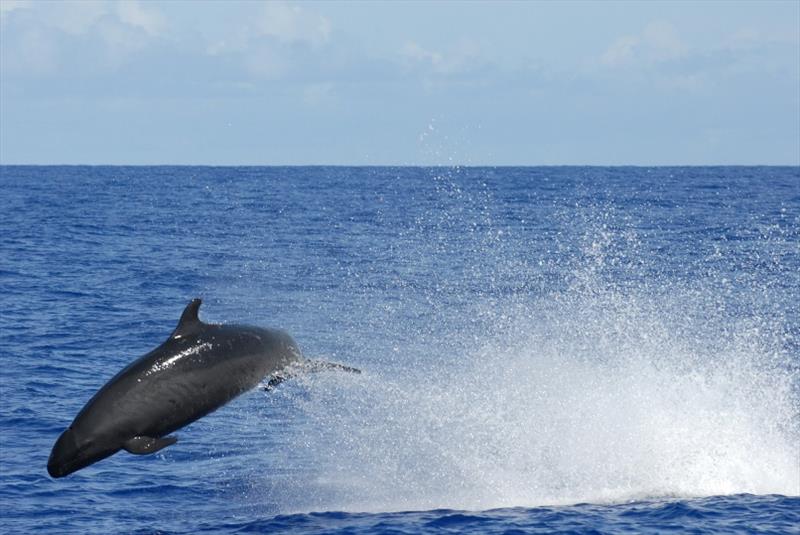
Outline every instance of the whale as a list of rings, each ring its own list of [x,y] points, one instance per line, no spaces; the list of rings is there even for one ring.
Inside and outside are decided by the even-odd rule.
[[[360,373],[357,369],[340,364],[305,359],[291,336],[283,330],[245,325],[205,323],[199,319],[199,309],[202,302],[200,298],[191,300],[183,312],[177,326],[167,340],[155,349],[135,360],[116,374],[89,400],[55,442],[48,460],[47,469],[52,478],[61,478],[106,458],[122,450],[139,455],[152,454],[176,443],[178,439],[172,433],[221,407],[236,397],[266,381],[265,389],[270,390],[285,380],[302,373],[331,369]]]

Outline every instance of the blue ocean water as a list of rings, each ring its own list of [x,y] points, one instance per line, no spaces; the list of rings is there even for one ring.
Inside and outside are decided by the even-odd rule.
[[[57,167],[2,166],[0,170],[0,388],[0,532],[185,533],[243,532],[354,533],[743,532],[800,533],[800,167],[639,168]],[[44,466],[54,441],[93,393],[121,368],[165,340],[192,297],[203,297],[202,319],[280,327],[290,331],[306,354],[360,367],[363,375],[323,373],[288,381],[272,392],[254,391],[178,432],[179,443],[149,457],[120,453],[59,481],[50,479]]]

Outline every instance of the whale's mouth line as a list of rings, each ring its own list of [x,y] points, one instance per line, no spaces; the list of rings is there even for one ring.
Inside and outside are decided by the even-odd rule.
[[[121,448],[112,449],[96,455],[83,455],[89,448],[84,446],[71,460],[59,461],[51,459],[48,463],[47,468],[48,472],[52,477],[57,478],[63,477],[69,475],[98,461],[108,457],[119,451]]]
[[[47,467],[48,473],[55,478],[63,477],[71,474],[117,452],[121,448],[105,448],[97,449],[98,443],[93,440],[77,445],[75,441],[71,425],[59,437],[49,457]]]
[[[73,461],[57,462],[52,461],[48,462],[47,469],[52,478],[57,478],[64,477],[80,469],[79,463],[78,459]]]
[[[48,462],[47,469],[52,477],[63,477],[72,473],[87,465],[87,458],[83,455],[89,447],[84,446],[77,449],[77,451],[67,459],[60,458],[54,450],[51,454]]]

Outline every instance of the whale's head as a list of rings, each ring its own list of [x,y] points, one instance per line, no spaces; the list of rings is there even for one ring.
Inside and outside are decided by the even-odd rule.
[[[111,455],[120,449],[118,445],[114,447],[109,447],[109,441],[81,432],[76,426],[71,426],[60,435],[51,452],[47,466],[48,473],[54,478],[64,477],[72,473]]]

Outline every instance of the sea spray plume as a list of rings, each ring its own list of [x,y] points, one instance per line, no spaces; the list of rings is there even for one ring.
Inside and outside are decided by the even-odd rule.
[[[562,252],[557,270],[539,269],[534,248],[528,260],[503,256],[519,247],[503,247],[503,241],[514,239],[513,231],[500,234],[489,225],[478,239],[453,246],[414,237],[414,254],[462,254],[475,264],[464,271],[482,275],[483,286],[465,279],[434,280],[425,288],[406,286],[408,301],[434,303],[430,331],[415,333],[393,354],[384,373],[373,373],[368,381],[337,378],[336,384],[316,385],[306,394],[284,393],[311,421],[299,444],[311,459],[313,478],[303,478],[308,501],[328,509],[371,510],[426,509],[444,507],[471,509],[596,501],[616,502],[648,497],[713,495],[744,492],[798,495],[798,367],[791,365],[796,344],[785,316],[771,313],[769,282],[754,277],[732,287],[725,274],[730,265],[710,266],[698,250],[696,265],[668,266],[644,247],[641,222],[607,204],[564,209],[548,246]],[[510,265],[531,270],[515,276],[530,283],[510,292],[505,279],[489,276]],[[396,362],[404,359],[415,364],[400,372]],[[748,263],[751,257],[728,257],[728,262]],[[702,270],[706,277],[689,277],[690,270]],[[559,281],[548,278],[554,270],[563,276]],[[437,221],[428,226],[436,236]],[[467,209],[459,218],[475,216]]]
[[[459,355],[471,362],[471,368],[441,374],[429,369],[404,377],[373,377],[373,383],[316,385],[310,398],[296,400],[314,422],[310,428],[327,430],[307,436],[309,452],[314,452],[318,478],[330,483],[328,502],[332,507],[362,510],[453,508],[480,509],[589,501],[623,501],[646,497],[715,495],[744,492],[798,494],[796,399],[791,390],[791,373],[760,364],[761,355],[733,343],[718,345],[714,354],[698,354],[660,325],[653,326],[650,309],[644,317],[626,310],[610,315],[605,305],[606,321],[587,322],[586,301],[575,307],[547,313],[558,323],[536,322],[513,326],[514,331],[527,332],[527,339],[490,341],[470,355]]]

